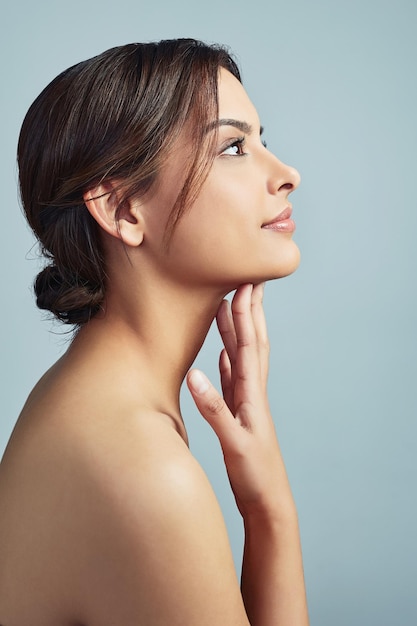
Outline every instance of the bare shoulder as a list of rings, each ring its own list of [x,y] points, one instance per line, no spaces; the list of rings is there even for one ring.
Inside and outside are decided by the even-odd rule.
[[[104,455],[100,453],[86,473],[93,480],[85,501],[88,528],[98,530],[83,548],[90,556],[91,571],[85,573],[87,580],[97,580],[93,592],[90,584],[85,599],[85,613],[98,623],[151,624],[205,624],[222,623],[242,625],[247,623],[223,518],[213,491],[203,471],[175,430],[159,414],[142,414],[138,424],[133,424],[111,444]]]
[[[185,626],[210,624],[247,625],[246,617],[223,518],[215,496],[204,472],[166,415],[141,409],[130,411],[107,406],[96,399],[89,404],[85,397],[78,411],[76,402],[63,402],[62,395],[56,415],[44,421],[42,414],[44,395],[40,405],[34,404],[29,420],[20,425],[3,468],[3,499],[9,505],[0,522],[0,540],[7,544],[4,563],[0,567],[0,585],[7,585],[8,614],[30,620],[34,624],[60,623],[68,616],[87,626],[121,624],[128,626],[168,624]],[[44,587],[30,588],[32,577],[44,581]],[[26,608],[20,601],[23,592],[26,598]],[[38,623],[32,608],[40,611]],[[45,609],[39,609],[40,598],[45,604]],[[55,397],[47,396],[48,407]]]
[[[31,399],[4,460],[0,480],[3,513],[0,517],[0,541],[3,557],[0,567],[0,584],[9,603],[0,608],[0,622],[3,609],[17,623],[30,619],[33,624],[83,623],[88,626],[122,624],[126,626],[218,624],[248,625],[221,510],[207,478],[168,416],[138,407],[134,410],[108,403],[105,397],[88,397],[79,387],[76,395],[56,384],[47,393],[43,390]],[[44,587],[30,585],[33,579],[44,581]],[[34,606],[39,613],[38,621],[33,611]]]

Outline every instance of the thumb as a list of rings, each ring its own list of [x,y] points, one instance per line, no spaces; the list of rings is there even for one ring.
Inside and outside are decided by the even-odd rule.
[[[196,405],[201,414],[213,429],[220,441],[223,448],[225,447],[230,439],[232,432],[236,426],[236,422],[225,401],[208,379],[200,370],[195,369],[188,371],[187,380],[187,384]]]

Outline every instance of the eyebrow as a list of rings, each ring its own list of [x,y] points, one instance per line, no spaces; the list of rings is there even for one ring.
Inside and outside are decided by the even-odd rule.
[[[241,131],[246,134],[251,134],[253,131],[253,127],[245,121],[229,118],[224,118],[216,121],[208,125],[208,131],[221,126],[231,126]],[[264,129],[261,125],[260,130],[260,135],[264,134],[263,133]]]

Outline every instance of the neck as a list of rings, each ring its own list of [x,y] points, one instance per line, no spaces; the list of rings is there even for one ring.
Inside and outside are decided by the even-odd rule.
[[[95,318],[81,330],[74,343],[86,347],[82,354],[95,354],[95,360],[109,360],[113,371],[120,367],[123,372],[124,382],[136,397],[138,402],[180,420],[179,398],[180,388],[187,372],[200,350],[224,294],[218,291],[165,284],[159,282],[157,290],[152,288],[152,284],[143,285],[132,293],[131,287],[126,283],[126,293],[120,285],[116,293],[110,290],[107,295],[105,312]]]

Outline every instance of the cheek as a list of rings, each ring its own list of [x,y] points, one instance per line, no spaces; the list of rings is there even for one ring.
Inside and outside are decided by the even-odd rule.
[[[225,230],[236,234],[237,225],[240,224],[242,232],[248,227],[252,228],[263,222],[261,217],[265,196],[259,191],[259,185],[240,178],[235,177],[223,181],[219,184],[208,186],[190,209],[187,216],[196,228],[203,223],[208,230]]]
[[[247,244],[250,237],[256,237],[261,222],[257,216],[257,203],[255,199],[244,193],[242,189],[235,189],[224,188],[220,191],[213,191],[200,197],[178,224],[178,232],[174,235],[185,244],[199,250],[212,250],[218,248],[219,254],[223,245],[229,243],[230,247],[237,247],[241,250]]]
[[[231,276],[235,277],[240,274],[243,256],[252,255],[259,246],[259,226],[253,219],[249,211],[245,214],[241,206],[241,202],[237,202],[239,211],[231,211],[231,206],[212,196],[190,209],[188,213],[182,218],[174,232],[170,245],[168,262],[169,270],[195,283],[229,280]]]

